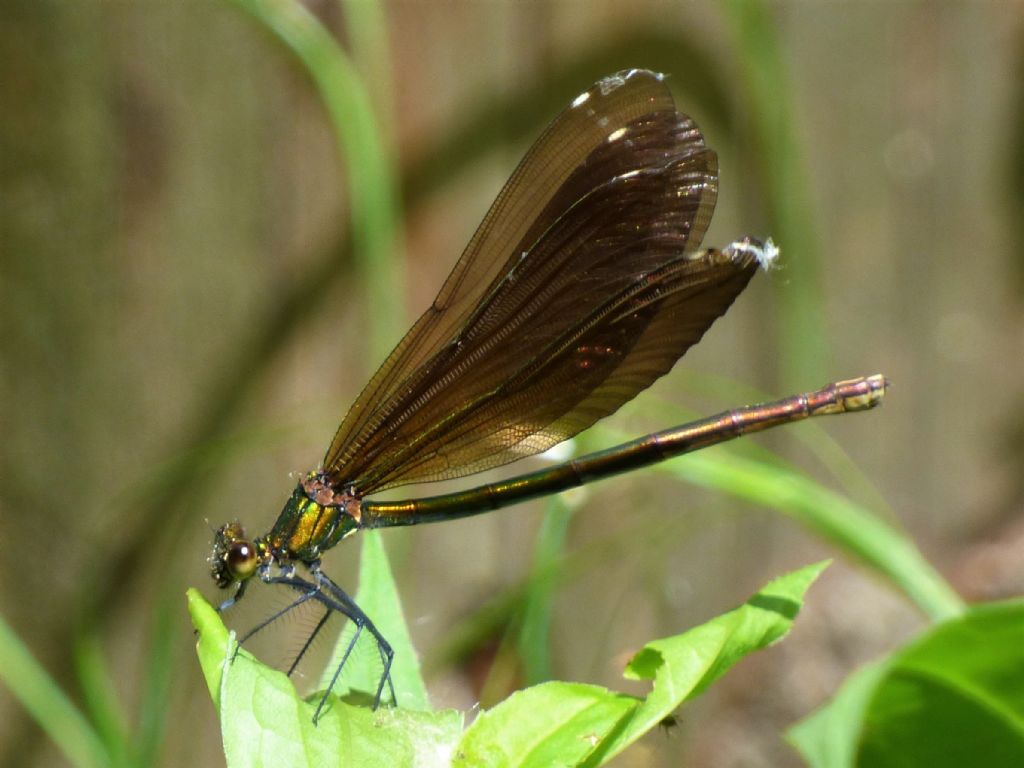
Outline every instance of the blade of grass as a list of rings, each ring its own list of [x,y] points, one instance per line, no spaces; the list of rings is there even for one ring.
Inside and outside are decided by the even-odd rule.
[[[527,684],[532,685],[551,679],[550,646],[549,638],[553,600],[559,571],[558,564],[564,556],[564,548],[569,524],[572,517],[572,508],[560,497],[555,497],[548,502],[545,516],[538,532],[530,578],[528,582],[522,620],[517,644]]]
[[[799,142],[792,120],[793,111],[787,97],[789,90],[777,33],[768,8],[757,0],[730,0],[725,7],[737,40],[732,48],[745,80],[747,109],[754,133],[755,159],[761,164],[764,193],[772,220],[772,236],[782,244],[792,268],[786,272],[786,301],[778,303],[778,333],[784,388],[789,389],[800,382],[825,378],[830,356],[822,299],[820,268],[822,249],[802,161]]]
[[[111,756],[100,736],[39,664],[5,621],[0,616],[0,679],[61,751],[70,764],[79,768],[98,768],[112,764]]]
[[[486,674],[477,692],[477,704],[484,708],[495,706],[523,685],[523,662],[518,648],[519,628],[521,617],[521,606],[510,616],[509,623],[505,625],[497,646],[487,665]],[[492,638],[485,638],[488,644],[471,650],[475,653],[486,652]]]
[[[372,95],[379,128],[385,146],[392,146],[393,137],[389,128],[394,125],[392,117],[391,71],[386,19],[381,3],[376,0],[338,0],[344,16],[346,34],[352,58],[367,81],[374,84]]]
[[[96,732],[104,743],[112,765],[126,766],[129,752],[129,736],[125,714],[122,708],[119,693],[114,689],[113,682],[114,678],[105,660],[102,642],[95,630],[90,628],[82,632],[76,640],[74,649],[75,667],[86,713]]]
[[[169,717],[173,670],[183,668],[176,661],[176,628],[174,607],[177,603],[176,596],[167,588],[157,602],[152,623],[151,637],[143,680],[142,697],[139,709],[138,729],[133,750],[133,763],[141,768],[158,764],[159,752],[164,740]]]
[[[360,564],[358,600],[359,604],[374,609],[377,624],[392,645],[395,652],[393,674],[400,705],[406,709],[426,711],[430,709],[426,687],[421,675],[418,655],[413,645],[409,629],[404,617],[401,601],[390,567],[380,531],[368,531],[364,537]]]
[[[531,569],[520,588],[510,591],[511,600],[499,600],[500,612],[496,612],[492,605],[486,606],[468,619],[468,624],[497,633],[503,626],[505,630],[491,662],[479,695],[479,704],[484,707],[493,706],[524,685],[532,685],[549,680],[552,676],[550,657],[550,626],[554,595],[563,570],[565,540],[573,509],[563,497],[553,497],[547,502],[545,515],[538,530]],[[472,634],[479,642],[476,646],[461,646],[467,650],[477,649],[491,637],[479,631]],[[485,617],[481,623],[476,620]]]
[[[403,313],[401,309],[402,279],[396,255],[398,214],[394,181],[380,137],[369,96],[350,60],[328,31],[302,4],[293,0],[234,0],[258,19],[295,53],[310,74],[327,110],[347,172],[354,256],[368,313],[367,321],[369,348],[374,351],[390,348],[401,334]]]

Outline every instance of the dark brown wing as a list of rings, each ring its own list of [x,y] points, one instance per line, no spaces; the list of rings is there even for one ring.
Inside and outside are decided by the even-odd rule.
[[[753,255],[704,251],[681,257],[617,295],[561,338],[552,340],[545,349],[494,390],[459,404],[450,414],[435,423],[417,413],[412,421],[423,428],[412,440],[379,460],[360,481],[375,490],[435,478],[443,471],[458,476],[538,453],[590,426],[625,403],[672,367],[683,351],[697,341],[747,283],[758,265]]]
[[[694,253],[708,224],[715,200],[717,160],[692,121],[678,112],[659,75],[634,70],[603,79],[564,110],[531,149],[500,194],[435,301],[395,349],[349,411],[326,455],[323,470],[335,485],[353,485],[363,494],[408,483],[462,476],[542,451],[615,410],[665,372],[729,305],[757,267],[753,257],[733,258],[716,252]]]

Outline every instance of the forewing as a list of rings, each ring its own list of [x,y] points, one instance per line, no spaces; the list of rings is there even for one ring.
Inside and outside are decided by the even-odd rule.
[[[633,318],[609,310],[641,292],[652,276],[696,249],[710,218],[716,193],[717,163],[692,121],[678,113],[659,75],[637,71],[606,78],[578,98],[545,131],[503,189],[435,301],[389,357],[350,410],[325,458],[324,471],[336,484],[354,484],[361,494],[414,481],[457,477],[543,450],[617,408],[665,371],[733,299],[719,299],[720,308],[693,322],[702,327],[693,339],[692,325],[674,300],[647,300],[647,309]],[[668,281],[661,287],[674,297],[708,278],[704,275]],[[672,324],[658,319],[665,313],[675,317],[683,331],[657,330]],[[653,350],[653,338],[665,348]]]

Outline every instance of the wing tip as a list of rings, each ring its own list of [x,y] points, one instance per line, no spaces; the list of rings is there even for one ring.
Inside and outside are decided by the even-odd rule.
[[[630,68],[632,69],[621,70],[611,75],[602,78],[594,85],[603,97],[625,85],[630,79],[648,78],[661,83],[665,78],[665,74],[642,68]],[[584,94],[581,94],[577,101],[584,98]],[[572,106],[576,106],[575,101]]]
[[[753,257],[764,271],[769,271],[777,267],[781,250],[770,237],[763,242],[749,236],[730,244],[723,250],[734,259],[740,256]]]

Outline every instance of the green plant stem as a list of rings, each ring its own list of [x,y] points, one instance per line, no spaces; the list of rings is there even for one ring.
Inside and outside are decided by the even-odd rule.
[[[155,604],[150,634],[149,652],[146,659],[143,692],[139,708],[138,724],[132,757],[135,765],[144,767],[157,764],[166,735],[174,683],[174,670],[182,668],[176,631],[180,627],[175,621],[173,608],[179,598],[175,590],[166,587]]]
[[[375,0],[338,0],[345,17],[345,27],[352,58],[366,81],[374,84],[372,92],[375,112],[378,116],[377,127],[385,147],[391,147],[394,138],[389,127],[393,125],[392,114],[391,71],[386,19],[381,4]]]
[[[772,234],[782,247],[789,268],[786,273],[786,300],[778,304],[779,330],[783,390],[798,387],[800,383],[826,378],[830,356],[822,298],[820,267],[822,256],[821,242],[815,230],[815,217],[792,116],[793,112],[787,97],[789,90],[777,33],[769,11],[760,0],[731,0],[726,6],[735,34],[734,50],[745,81],[749,115],[774,230]]]
[[[58,747],[70,764],[77,767],[90,768],[111,765],[112,760],[101,739],[85,718],[60,689],[2,618],[0,618],[0,679]]]
[[[327,110],[339,149],[347,169],[354,258],[368,313],[367,321],[369,348],[373,350],[388,349],[398,337],[402,326],[402,281],[395,254],[395,247],[398,216],[394,183],[377,127],[370,98],[353,65],[331,35],[305,7],[293,0],[235,0],[263,23],[297,55],[313,79]]]
[[[84,630],[77,641],[74,652],[79,689],[82,693],[85,710],[93,729],[102,740],[112,765],[127,765],[129,749],[129,734],[119,696],[113,685],[113,677],[106,662],[100,638],[94,629]]]
[[[531,573],[525,597],[522,622],[518,639],[519,654],[522,660],[526,683],[532,685],[549,680],[552,676],[550,657],[550,630],[552,610],[560,562],[564,556],[564,548],[573,509],[560,497],[554,497],[549,502],[537,539]]]

